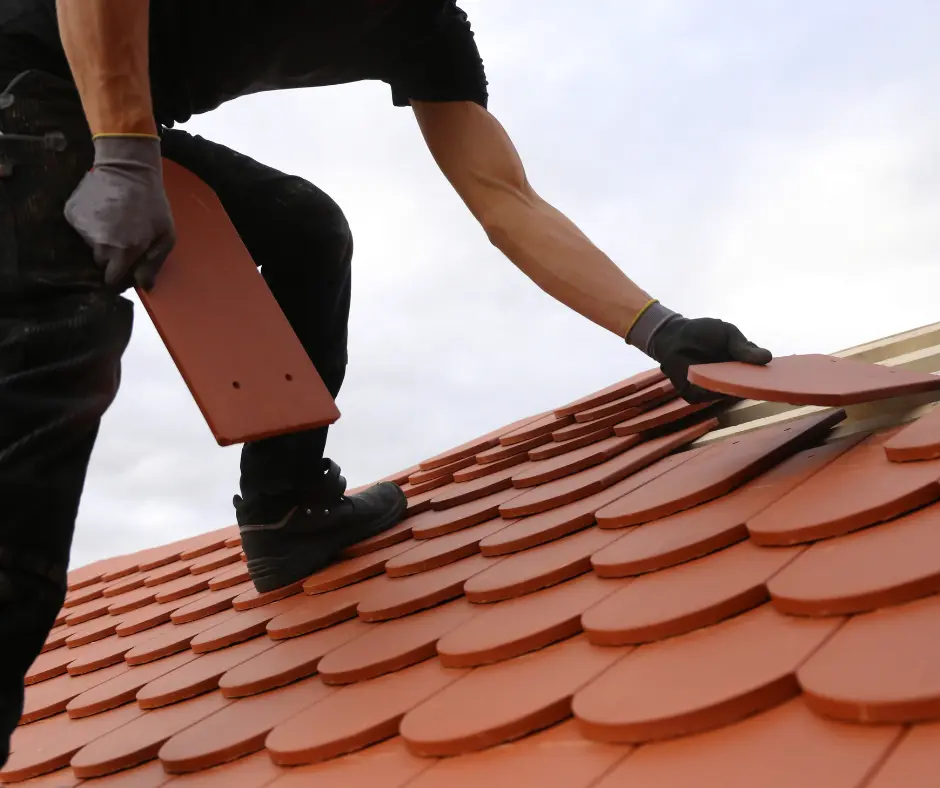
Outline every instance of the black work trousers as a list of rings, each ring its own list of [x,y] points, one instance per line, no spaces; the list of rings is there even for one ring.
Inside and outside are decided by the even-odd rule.
[[[77,92],[71,83],[36,71],[0,77],[0,132],[24,135],[63,132],[69,144],[63,152],[24,142],[0,142],[0,643],[0,755],[22,711],[24,675],[39,652],[62,604],[73,531],[87,469],[102,418],[119,390],[122,357],[132,333],[133,302],[107,288],[87,246],[63,217],[64,204],[93,162],[93,148]],[[278,172],[234,151],[179,130],[163,130],[163,155],[192,171],[215,191],[332,396],[338,395],[346,369],[352,240],[345,216],[333,200],[306,180]],[[323,456],[327,432],[325,428],[245,444],[242,449],[240,487],[247,504],[300,493],[312,481]]]

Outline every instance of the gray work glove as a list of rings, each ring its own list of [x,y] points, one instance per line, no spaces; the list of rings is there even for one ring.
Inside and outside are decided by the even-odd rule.
[[[679,395],[689,403],[702,403],[722,399],[720,395],[687,382],[689,367],[693,365],[733,361],[766,366],[772,359],[771,352],[752,343],[735,325],[713,318],[687,319],[655,302],[636,322],[626,339],[660,364],[661,369],[674,385]]]
[[[104,269],[104,282],[122,291],[134,285],[150,291],[160,268],[176,243],[174,222],[163,184],[160,140],[156,138],[125,136],[105,136],[94,139],[95,152],[94,167],[83,179],[66,203],[65,218],[91,248],[97,265]]]

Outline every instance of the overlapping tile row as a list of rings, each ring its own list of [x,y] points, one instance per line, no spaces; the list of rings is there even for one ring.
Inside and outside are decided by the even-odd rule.
[[[373,788],[504,785],[633,786],[721,785],[904,788],[932,785],[940,754],[940,458],[895,460],[886,449],[902,430],[830,440],[844,413],[836,409],[696,448],[689,445],[716,425],[714,407],[686,406],[654,371],[558,409],[518,422],[393,476],[411,489],[409,517],[393,530],[348,551],[347,559],[291,588],[260,596],[250,586],[233,528],[76,570],[61,618],[30,674],[24,715],[3,780],[33,786],[273,786],[369,786]]]

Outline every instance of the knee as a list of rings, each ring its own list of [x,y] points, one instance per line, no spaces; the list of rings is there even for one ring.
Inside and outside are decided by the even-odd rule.
[[[310,252],[316,255],[321,266],[325,264],[329,270],[341,273],[350,266],[353,244],[352,232],[347,217],[336,201],[311,183],[301,178],[289,178],[281,199],[277,201],[281,207],[286,207],[289,220],[297,230],[297,235],[304,237]]]

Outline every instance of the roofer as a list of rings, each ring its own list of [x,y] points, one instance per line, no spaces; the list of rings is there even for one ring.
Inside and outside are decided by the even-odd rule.
[[[712,319],[685,319],[652,299],[531,187],[510,137],[487,109],[487,79],[467,16],[452,0],[224,0],[57,0],[5,0],[0,9],[0,151],[0,496],[4,503],[0,548],[0,740],[5,741],[20,715],[24,675],[43,644],[63,601],[74,522],[99,424],[119,388],[121,358],[132,333],[132,302],[120,294],[132,286],[151,287],[176,238],[161,175],[161,155],[191,170],[215,191],[330,393],[338,395],[346,368],[352,237],[341,207],[314,185],[172,126],[238,97],[263,91],[377,80],[389,84],[393,105],[412,108],[432,156],[494,245],[547,293],[654,359],[688,400],[711,397],[685,381],[689,364],[732,360],[763,364],[771,358],[728,323]],[[399,487],[386,482],[349,497],[339,467],[324,457],[327,428],[246,443],[241,454],[240,494],[233,500],[252,579],[262,592],[292,583],[334,560],[342,548],[393,526],[402,516],[406,501]],[[51,131],[65,136],[66,147],[36,142]]]

